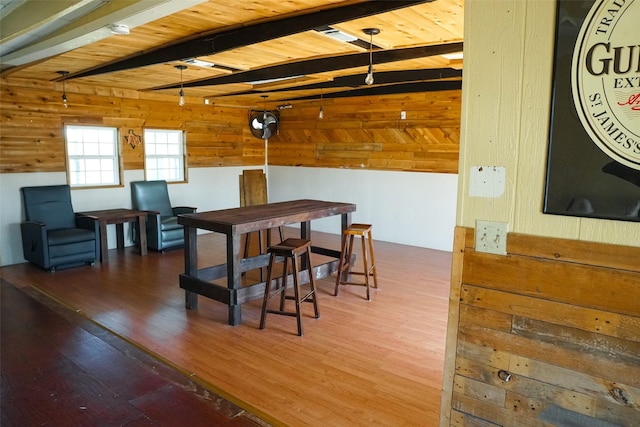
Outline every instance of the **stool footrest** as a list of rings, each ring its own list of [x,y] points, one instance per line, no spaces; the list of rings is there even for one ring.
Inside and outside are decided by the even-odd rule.
[[[280,310],[267,309],[266,312],[267,313],[282,315],[290,316],[295,317],[297,316],[297,313],[295,312],[282,311]]]

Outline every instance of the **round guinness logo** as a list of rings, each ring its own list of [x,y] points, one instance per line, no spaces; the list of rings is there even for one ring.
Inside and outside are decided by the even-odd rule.
[[[574,48],[572,67],[572,90],[574,103],[581,122],[595,144],[611,158],[629,167],[640,170],[640,32],[638,28],[638,17],[640,17],[640,0],[596,0],[582,26]]]

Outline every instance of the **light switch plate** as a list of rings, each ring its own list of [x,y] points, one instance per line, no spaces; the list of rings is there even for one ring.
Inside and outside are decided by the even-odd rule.
[[[476,220],[475,245],[475,251],[502,255],[506,255],[507,234],[508,230],[508,223],[480,220]]]

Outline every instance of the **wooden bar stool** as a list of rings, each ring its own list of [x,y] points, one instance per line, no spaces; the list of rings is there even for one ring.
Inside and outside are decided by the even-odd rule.
[[[315,318],[319,316],[315,285],[311,261],[311,241],[307,239],[301,239],[289,238],[276,245],[269,247],[270,259],[267,271],[267,276],[260,323],[260,329],[264,329],[267,313],[291,316],[297,317],[298,335],[303,336],[300,306],[302,302],[313,302]],[[301,297],[300,284],[301,280],[299,259],[303,258],[303,269],[305,263],[310,285],[310,291]],[[274,265],[279,262],[278,257],[282,257],[283,269],[281,281],[277,281],[275,289],[271,289]],[[292,271],[294,296],[286,296],[287,283],[289,272],[289,260],[292,265]],[[279,310],[267,309],[269,299],[280,293],[280,305]],[[291,299],[295,301],[295,312],[285,311],[285,299]]]
[[[343,231],[343,241],[340,259],[338,269],[334,294],[336,297],[338,294],[339,285],[357,285],[366,287],[366,298],[370,301],[370,289],[369,276],[373,276],[373,287],[378,288],[377,281],[377,277],[372,237],[372,225],[368,224],[352,224]],[[351,271],[354,266],[354,261],[352,257],[354,240],[356,236],[361,237],[362,247],[363,271]],[[364,276],[364,283],[349,281],[350,275],[357,275]],[[366,240],[368,240],[368,252],[367,249]]]

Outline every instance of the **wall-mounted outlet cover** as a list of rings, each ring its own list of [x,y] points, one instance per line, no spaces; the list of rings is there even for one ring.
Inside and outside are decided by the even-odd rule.
[[[401,112],[400,116],[401,120],[405,120],[406,118],[406,111],[401,111]]]
[[[508,223],[491,221],[476,220],[475,241],[475,251],[489,253],[500,255],[506,255],[507,236],[508,228]]]

